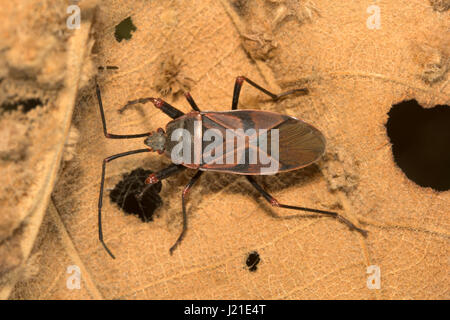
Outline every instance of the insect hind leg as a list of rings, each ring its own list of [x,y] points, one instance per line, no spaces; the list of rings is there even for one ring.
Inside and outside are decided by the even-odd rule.
[[[310,212],[331,216],[339,220],[347,225],[350,229],[355,230],[362,234],[365,238],[368,232],[356,226],[352,222],[335,212],[328,211],[309,208],[304,207],[294,206],[284,204],[280,204],[275,198],[268,193],[256,182],[252,176],[246,176],[247,179],[258,192],[273,206],[283,208],[301,211]],[[299,217],[302,215],[295,214],[295,215],[282,216],[278,216],[279,218],[288,219]]]

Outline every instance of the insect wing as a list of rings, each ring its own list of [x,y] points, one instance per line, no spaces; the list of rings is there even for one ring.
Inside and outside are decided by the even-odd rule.
[[[287,171],[296,169],[307,166],[318,160],[324,153],[326,144],[323,134],[318,130],[312,126],[300,120],[293,118],[291,118],[275,128],[279,129],[279,153],[280,171]]]
[[[199,169],[249,175],[271,174],[297,169],[309,165],[321,157],[325,149],[325,139],[319,130],[308,124],[292,117],[267,111],[247,110],[238,110],[225,112],[203,112],[203,135],[207,129],[215,129],[224,137],[222,141],[223,152],[220,163],[216,161],[210,161],[203,164]],[[249,134],[245,145],[236,145],[232,148],[226,149],[226,144],[230,142],[226,135],[226,130],[241,130],[245,132],[256,131],[257,141],[250,142]],[[237,163],[237,159],[243,157],[246,163]],[[235,160],[232,162],[228,161],[230,157]],[[255,163],[249,160],[257,158]],[[260,134],[265,131],[267,135]],[[234,145],[235,140],[231,141]]]

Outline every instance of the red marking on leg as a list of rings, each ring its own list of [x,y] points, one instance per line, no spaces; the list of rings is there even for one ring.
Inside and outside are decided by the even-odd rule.
[[[158,128],[157,131],[158,132],[164,134],[165,132],[162,128]]]
[[[236,78],[236,82],[240,84],[242,84],[244,82],[245,78],[243,76],[239,76]]]
[[[191,96],[189,92],[185,92],[184,94],[187,99],[191,99]]]
[[[164,150],[157,150],[156,152],[160,155],[164,153]]]
[[[271,198],[270,203],[272,206],[279,207],[280,205],[278,201],[274,198]]]
[[[153,172],[145,181],[145,184],[153,184],[158,182],[159,180]]]
[[[183,196],[186,196],[190,189],[191,188],[185,188],[183,191]]]
[[[151,98],[151,101],[155,106],[156,107],[160,109],[164,104],[164,101],[162,99],[158,98]]]

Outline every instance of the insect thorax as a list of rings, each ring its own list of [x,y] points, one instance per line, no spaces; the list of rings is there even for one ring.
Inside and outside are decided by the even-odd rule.
[[[194,122],[199,121],[194,117],[188,115],[187,116],[181,117],[175,120],[168,123],[166,127],[166,136],[167,138],[165,146],[165,153],[170,154],[175,145],[176,145],[183,139],[187,139],[186,142],[190,143],[194,143]],[[196,124],[201,126],[201,121]],[[178,130],[182,128],[182,131]],[[184,135],[180,135],[181,132]]]

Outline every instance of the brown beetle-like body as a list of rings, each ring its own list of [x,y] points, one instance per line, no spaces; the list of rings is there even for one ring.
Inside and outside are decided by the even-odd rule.
[[[247,175],[275,174],[281,172],[295,170],[307,166],[316,161],[324,154],[326,142],[323,135],[318,129],[307,123],[290,116],[267,111],[255,110],[234,110],[222,112],[191,112],[168,123],[166,127],[166,146],[163,154],[172,159],[172,150],[176,143],[169,138],[175,130],[181,128],[185,129],[189,132],[192,152],[190,163],[182,163],[185,167],[207,171],[216,171],[220,172]],[[267,134],[267,149],[270,150],[271,133],[273,129],[278,129],[278,155],[273,155],[263,151],[258,145],[254,145],[248,142],[256,136],[244,133],[255,131],[257,139],[259,132],[266,130]],[[204,153],[211,143],[218,143],[221,152],[205,163]],[[204,141],[203,133],[211,129],[218,130],[221,141]],[[227,135],[227,131],[242,132],[241,138],[246,139],[246,143],[241,148],[237,143],[237,137]],[[258,155],[263,152],[269,157],[263,163]],[[248,163],[253,151],[257,163]],[[234,158],[234,162],[226,161],[229,156]],[[196,153],[202,155],[201,159],[196,158]],[[268,163],[277,164],[271,168]],[[195,153],[197,147],[201,150]],[[240,164],[237,159],[241,159]]]
[[[231,111],[200,111],[190,94],[186,92],[185,97],[194,111],[185,114],[161,99],[149,97],[130,101],[125,107],[132,104],[152,102],[155,106],[174,120],[167,123],[165,132],[161,127],[157,132],[128,135],[115,135],[107,132],[99,86],[96,87],[104,133],[107,138],[118,139],[126,139],[146,137],[144,142],[147,148],[130,151],[114,155],[104,159],[103,163],[98,206],[99,240],[112,258],[114,256],[104,242],[101,221],[101,213],[106,164],[114,159],[139,153],[154,151],[169,157],[173,163],[168,167],[149,176],[146,180],[147,187],[136,196],[138,201],[151,185],[187,168],[197,171],[183,190],[182,197],[183,228],[176,242],[170,249],[170,254],[181,242],[187,229],[186,198],[189,191],[205,170],[244,175],[250,183],[272,206],[327,215],[338,219],[365,236],[367,232],[335,212],[289,205],[280,203],[260,186],[253,176],[278,173],[302,168],[318,160],[324,154],[326,142],[321,132],[311,125],[293,117],[272,112],[257,110],[237,110],[240,91],[244,81],[269,96],[275,101],[282,97],[295,93],[308,94],[308,89],[295,89],[277,95],[263,88],[248,78],[240,76],[236,78]],[[290,215],[282,217],[289,219],[299,215]]]

